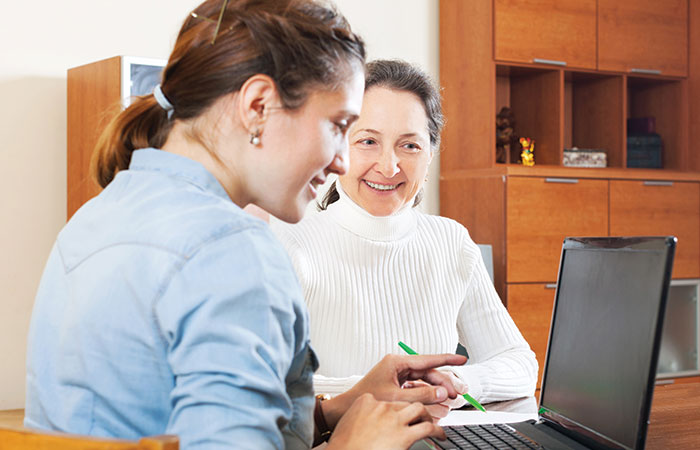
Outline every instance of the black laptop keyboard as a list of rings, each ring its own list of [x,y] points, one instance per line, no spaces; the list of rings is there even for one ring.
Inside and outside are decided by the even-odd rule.
[[[446,441],[433,440],[440,449],[489,449],[493,448],[500,449],[543,449],[543,447],[519,434],[511,427],[505,424],[488,424],[486,425],[469,425],[444,427],[445,432],[447,437]]]

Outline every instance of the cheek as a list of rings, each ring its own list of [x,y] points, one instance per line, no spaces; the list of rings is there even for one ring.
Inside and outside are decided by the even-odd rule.
[[[351,146],[350,150],[349,173],[359,176],[366,174],[374,165],[376,162],[376,158],[373,152],[354,149]]]
[[[420,158],[410,162],[404,166],[404,171],[412,184],[420,186],[424,183],[426,178],[429,161],[427,158]]]

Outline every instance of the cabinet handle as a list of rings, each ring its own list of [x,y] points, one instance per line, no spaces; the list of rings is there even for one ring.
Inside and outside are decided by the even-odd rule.
[[[533,63],[537,63],[544,64],[560,66],[567,66],[567,64],[565,61],[553,60],[537,58],[533,58]]]
[[[646,74],[659,75],[662,73],[661,70],[653,69],[632,68],[631,68],[629,70],[630,73]]]
[[[551,183],[572,184],[576,184],[580,181],[578,179],[568,178],[556,178],[548,177],[544,179],[546,183]]]
[[[556,289],[557,284],[545,284],[544,288],[547,289]]]
[[[643,180],[643,185],[648,186],[673,186],[673,182],[671,181],[655,181],[645,180],[644,182]]]

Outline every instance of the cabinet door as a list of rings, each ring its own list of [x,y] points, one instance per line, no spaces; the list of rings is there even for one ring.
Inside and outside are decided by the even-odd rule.
[[[678,239],[674,261],[673,278],[700,278],[700,184],[693,182],[668,182],[611,180],[610,185],[610,234],[615,236],[652,235],[675,235]]]
[[[600,180],[523,177],[512,176],[508,178],[506,190],[507,199],[506,248],[508,283],[519,282],[554,282],[557,278],[561,249],[564,238],[568,236],[608,236],[608,180]]]
[[[508,311],[531,348],[535,352],[539,366],[537,387],[540,388],[548,340],[556,285],[534,284],[509,284],[507,292]]]
[[[686,76],[688,61],[688,0],[598,0],[598,66],[599,70],[630,71],[657,71],[666,75]]]
[[[596,0],[494,0],[495,28],[495,60],[532,63],[538,60],[545,60],[565,62],[567,66],[594,69],[596,65]]]

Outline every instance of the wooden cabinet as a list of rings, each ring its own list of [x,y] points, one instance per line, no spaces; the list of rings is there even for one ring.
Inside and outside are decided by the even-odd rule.
[[[67,219],[70,219],[77,209],[102,190],[90,175],[90,162],[94,148],[101,133],[110,121],[123,107],[128,105],[132,96],[149,94],[159,81],[165,61],[155,59],[124,56],[119,56],[69,69],[67,76]]]
[[[596,69],[596,0],[494,0],[495,26],[495,59],[501,61],[533,63],[549,63],[560,64],[572,67]]]
[[[565,236],[653,235],[672,234],[679,237],[673,275],[674,279],[700,278],[700,152],[695,151],[693,139],[700,131],[700,108],[694,100],[700,89],[700,2],[640,0],[494,0],[490,1],[440,0],[440,81],[444,89],[444,110],[449,123],[444,130],[441,154],[440,213],[465,225],[476,242],[492,245],[495,287],[543,365],[553,294],[543,286],[556,281],[562,242]],[[653,117],[663,144],[663,169],[627,169],[627,118]],[[535,168],[496,160],[496,114],[506,105],[515,114],[514,134],[535,139]],[[563,150],[574,146],[606,150],[608,167],[600,169],[562,167]],[[566,61],[566,66],[538,63],[536,58]]]
[[[686,76],[688,72],[688,0],[598,0],[598,69],[627,72],[653,73],[678,76]]]
[[[514,321],[536,355],[539,367],[537,387],[540,387],[546,355],[556,284],[511,284],[508,289],[508,310]]]
[[[507,261],[506,270],[508,283],[531,282],[554,282],[557,278],[562,241],[568,236],[606,236],[608,231],[608,181],[570,178],[540,177],[522,177],[514,176],[507,179],[506,229]]]
[[[618,236],[631,235],[674,235],[679,239],[674,260],[673,278],[700,278],[700,184],[695,182],[610,180],[610,235]]]
[[[555,64],[569,67],[621,72],[660,74],[674,76],[688,76],[688,0],[493,0],[494,20],[495,60],[506,62]]]
[[[102,61],[98,64],[91,64],[69,69],[67,79],[67,220],[85,202],[99,193],[101,188],[90,176],[90,162],[92,153],[100,134],[107,121],[119,112],[121,96],[121,69],[120,58],[116,57]]]

